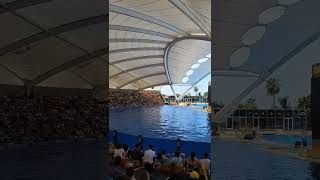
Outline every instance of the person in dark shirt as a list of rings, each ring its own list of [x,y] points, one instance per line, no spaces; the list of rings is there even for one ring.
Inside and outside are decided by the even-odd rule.
[[[114,180],[115,179],[121,176],[125,175],[125,173],[122,167],[121,166],[122,158],[120,156],[116,156],[118,157],[115,157],[114,162],[114,166],[112,167],[111,176]]]
[[[131,159],[134,161],[139,161],[141,164],[142,160],[142,156],[143,157],[141,149],[139,144],[137,144],[136,143],[135,148],[131,154]]]
[[[199,160],[196,158],[196,154],[195,152],[191,152],[191,156],[189,160],[188,158],[187,165],[187,167],[191,170],[200,166]]]

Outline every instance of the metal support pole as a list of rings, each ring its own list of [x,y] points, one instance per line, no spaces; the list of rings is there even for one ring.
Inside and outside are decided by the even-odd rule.
[[[234,129],[234,118],[232,116],[232,129]]]
[[[292,132],[294,129],[294,118],[292,118]]]
[[[176,100],[177,106],[179,104],[178,99],[173,87],[172,88],[172,84],[170,84],[171,89],[175,97],[175,102]]]
[[[252,126],[254,129],[255,125],[255,118],[253,118],[252,121]]]

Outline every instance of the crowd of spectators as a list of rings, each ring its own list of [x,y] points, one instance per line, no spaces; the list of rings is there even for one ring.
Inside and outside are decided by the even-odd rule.
[[[145,91],[132,90],[116,89],[109,89],[107,98],[108,106],[111,107],[117,107],[138,106],[146,106],[161,105],[165,104],[161,97],[160,93],[157,93]]]
[[[164,149],[161,152],[157,153],[154,151],[152,145],[149,145],[147,149],[143,153],[142,151],[141,144],[136,144],[133,150],[130,150],[126,144],[117,144],[109,150],[110,154],[113,158],[113,162],[111,174],[111,179],[114,180],[128,179],[133,180],[156,180],[161,179],[158,175],[153,174],[161,172],[164,175],[162,179],[170,180],[189,180],[193,179],[202,180],[210,179],[210,160],[208,155],[205,151],[203,158],[200,160],[197,159],[195,151],[194,153],[193,151],[187,159],[184,154],[178,147],[174,154],[166,153]]]
[[[43,141],[65,139],[92,138],[104,137],[107,133],[107,120],[106,103],[94,98],[89,97],[67,96],[51,97],[53,96],[39,97],[34,98],[24,96],[14,97],[2,96],[0,99],[0,143],[11,143],[34,142]]]

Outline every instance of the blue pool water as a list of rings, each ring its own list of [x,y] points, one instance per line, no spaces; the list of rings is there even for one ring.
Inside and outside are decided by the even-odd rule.
[[[265,135],[262,137],[266,140],[275,142],[283,144],[291,144],[295,142],[295,141],[299,141],[301,140],[301,136],[297,136],[281,135]],[[307,144],[310,145],[312,144],[312,136],[307,136]]]
[[[208,104],[206,103],[195,103],[190,105],[201,108],[207,108],[208,106]]]
[[[320,165],[308,162],[303,160],[292,158],[282,154],[277,154],[261,148],[254,144],[234,142],[219,140],[214,140],[212,144],[213,152],[212,151],[213,167],[213,178],[216,180],[267,180],[275,179],[280,180],[315,180],[320,179]]]
[[[131,135],[142,135],[149,138],[164,139],[175,140],[179,138],[186,141],[203,142],[211,143],[210,136],[211,138],[210,131],[209,117],[208,113],[202,112],[191,107],[187,107],[164,105],[165,106],[147,107],[117,108],[109,110],[109,121],[111,130],[117,129],[119,132]]]

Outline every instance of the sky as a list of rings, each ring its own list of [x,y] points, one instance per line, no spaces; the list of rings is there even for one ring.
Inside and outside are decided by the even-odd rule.
[[[208,82],[211,81],[211,76],[210,74],[203,79],[197,84],[195,85],[198,87],[198,91],[197,93],[201,92],[201,94],[203,94],[208,91]],[[176,94],[183,94],[187,89],[191,87],[190,85],[186,86],[174,86],[174,91],[175,89]],[[165,95],[173,95],[172,91],[169,85],[165,85],[167,86],[163,86],[161,90],[161,93]],[[190,95],[194,95],[196,94],[192,88],[189,92],[192,94]]]

